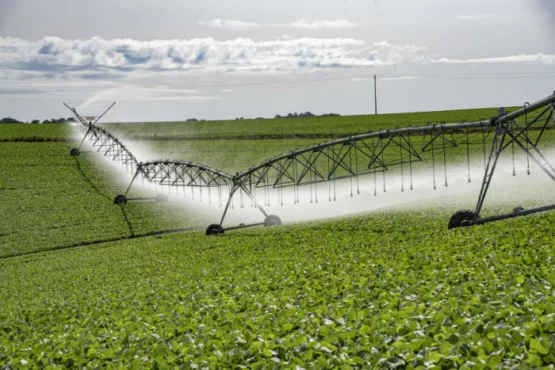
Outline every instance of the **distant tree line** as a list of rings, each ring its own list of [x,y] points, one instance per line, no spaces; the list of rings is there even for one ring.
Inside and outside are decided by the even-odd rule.
[[[0,120],[0,123],[12,123],[29,124],[27,123],[34,124],[44,124],[59,123],[63,123],[76,122],[75,118],[71,117],[67,118],[53,118],[49,120],[48,119],[41,121],[37,119],[35,119],[30,122],[19,121],[19,120],[9,117]]]
[[[288,113],[288,114],[284,116],[278,115],[280,114],[275,115],[274,119],[285,118],[299,118],[316,117],[318,116],[308,111],[307,112],[301,113],[293,112],[295,113]],[[324,114],[320,115],[320,117],[340,116],[340,114],[334,113],[327,113],[329,114]]]

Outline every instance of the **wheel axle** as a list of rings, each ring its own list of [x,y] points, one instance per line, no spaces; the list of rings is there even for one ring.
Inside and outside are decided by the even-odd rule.
[[[282,224],[282,222],[280,218],[276,215],[270,215],[266,217],[264,221],[264,225],[265,227],[278,226]]]
[[[274,215],[268,215],[263,222],[256,223],[252,224],[246,224],[242,223],[236,226],[225,228],[218,224],[213,224],[209,226],[206,230],[206,235],[219,235],[223,234],[227,231],[248,228],[258,226],[266,226],[264,227],[278,226],[282,224],[281,220],[278,216]]]
[[[448,229],[452,229],[461,227],[466,226],[466,225],[469,221],[473,221],[479,219],[479,216],[476,215],[475,212],[468,210],[463,210],[456,212],[451,218],[448,225]]]
[[[206,235],[219,235],[224,234],[224,229],[218,224],[211,224],[206,230]]]
[[[123,195],[119,194],[121,195],[117,195],[114,200],[114,204],[119,205],[123,204],[127,204],[127,198]]]

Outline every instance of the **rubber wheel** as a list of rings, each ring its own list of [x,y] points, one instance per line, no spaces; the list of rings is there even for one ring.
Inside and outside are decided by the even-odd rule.
[[[220,235],[224,233],[224,229],[218,224],[211,224],[206,230],[206,235]]]
[[[80,150],[76,148],[74,148],[70,150],[70,155],[73,156],[79,156],[80,154]]]
[[[278,226],[282,224],[282,222],[280,218],[278,216],[274,215],[270,215],[266,217],[264,221],[264,226],[267,227],[274,226]]]
[[[114,204],[119,205],[128,203],[127,202],[127,200],[125,196],[123,195],[117,195],[114,200]]]
[[[452,229],[460,227],[465,225],[467,223],[466,222],[478,219],[478,218],[474,212],[469,210],[463,210],[455,213],[451,218],[448,225],[448,229]]]
[[[156,197],[156,202],[167,202],[168,200],[168,196],[164,194],[157,194]]]

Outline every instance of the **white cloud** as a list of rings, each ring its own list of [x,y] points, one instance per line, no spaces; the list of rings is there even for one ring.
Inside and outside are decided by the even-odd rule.
[[[37,41],[0,37],[0,67],[49,73],[58,73],[72,71],[86,73],[111,73],[115,76],[138,70],[153,71],[209,72],[238,73],[272,73],[306,69],[387,65],[399,61],[398,54],[406,48],[387,45],[388,51],[378,58],[368,58],[366,52],[369,46],[363,41],[351,38],[303,38],[260,41],[244,38],[221,41],[210,38],[178,40],[162,40],[144,41],[128,39],[118,39],[108,40],[97,37],[85,40],[71,40],[54,37],[46,37]],[[414,50],[412,46],[405,50]]]
[[[312,21],[307,19],[300,19],[287,24],[261,24],[253,22],[247,22],[236,20],[230,20],[214,19],[209,21],[198,21],[199,24],[210,27],[234,30],[241,30],[262,27],[287,28],[312,29],[349,29],[363,26],[357,23],[351,22],[344,19],[328,20],[316,20]]]
[[[221,92],[224,93],[232,93],[236,91],[233,89],[222,89]]]
[[[379,81],[400,81],[417,80],[421,79],[421,77],[415,76],[383,76],[377,75],[378,82]],[[364,82],[373,81],[373,77],[357,77],[349,80],[349,81],[356,82]]]
[[[388,77],[387,76],[385,77],[377,78],[381,81],[403,81],[420,80],[421,78],[422,77],[414,76],[406,76]]]
[[[489,20],[498,18],[500,16],[497,14],[472,14],[468,15],[458,15],[457,18],[461,20],[477,21],[478,20]]]
[[[248,22],[233,20],[229,20],[216,19],[208,21],[199,21],[198,23],[202,25],[217,28],[227,29],[234,30],[240,30],[259,27],[261,25],[253,22]]]
[[[83,84],[75,81],[62,81],[58,80],[47,83],[11,84],[3,84],[3,90],[0,94],[4,97],[13,96],[22,97],[37,98],[72,99],[81,98],[75,95],[75,91],[79,91],[84,96],[88,96],[78,108],[80,110],[100,102],[100,105],[105,104],[114,100],[123,101],[164,101],[169,100],[190,103],[198,103],[217,100],[221,100],[221,97],[209,95],[203,91],[164,86],[141,86],[131,84],[111,85],[93,84],[92,86]],[[53,83],[58,85],[53,91],[52,87]]]
[[[357,82],[362,82],[373,81],[373,77],[356,77],[351,79],[348,81]]]
[[[457,64],[483,64],[506,63],[513,63],[544,64],[552,65],[555,64],[555,54],[547,54],[539,53],[537,54],[520,54],[508,56],[498,57],[473,58],[469,59],[439,58],[432,58],[428,61],[432,63]]]
[[[191,102],[197,102],[211,100],[218,100],[219,97],[205,95],[203,91],[190,89],[183,89],[174,87],[170,87],[162,85],[149,87],[139,86],[126,86],[126,90],[129,92],[133,91],[132,98],[134,100],[181,100]],[[118,94],[118,96],[125,96],[129,94]]]
[[[401,46],[397,45],[393,45],[386,41],[374,42],[373,47],[369,54],[369,60],[379,60],[385,57],[390,63],[401,63],[407,61],[418,62],[423,61],[425,57],[421,53],[427,49],[426,47],[415,45],[405,45]]]
[[[161,77],[170,79],[211,73],[251,75],[269,75],[348,68],[390,66],[404,63],[471,64],[502,63],[555,64],[555,55],[539,53],[465,59],[426,55],[426,48],[418,45],[395,45],[385,41],[375,42],[371,44],[355,38],[283,38],[263,41],[241,38],[221,41],[211,38],[145,41],[128,39],[115,39],[109,40],[96,37],[84,40],[73,40],[49,37],[34,41],[0,36],[0,75],[4,87],[10,81],[16,83],[20,81],[32,82],[43,81],[47,84],[54,79],[70,81],[82,81],[90,86],[94,82],[121,84],[129,83],[138,84],[140,80],[150,79],[155,86],[161,82],[154,82]],[[156,96],[183,97],[187,95],[205,96],[197,91],[172,91],[165,93],[163,88],[157,87]]]
[[[360,24],[351,22],[343,19],[331,20],[322,20],[310,21],[306,19],[301,19],[286,25],[291,28],[314,29],[347,29],[351,28],[362,27]]]

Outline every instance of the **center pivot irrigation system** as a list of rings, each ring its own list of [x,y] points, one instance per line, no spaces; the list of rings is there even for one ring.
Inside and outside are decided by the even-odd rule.
[[[478,144],[482,147],[484,164],[483,178],[475,209],[456,212],[449,221],[449,229],[480,224],[555,209],[555,204],[529,209],[515,208],[512,212],[484,218],[480,216],[501,153],[507,150],[511,151],[513,160],[513,175],[515,175],[515,148],[523,151],[527,160],[527,173],[530,174],[530,161],[535,163],[555,182],[555,169],[538,146],[546,130],[555,127],[555,94],[510,113],[501,108],[498,115],[488,120],[414,127],[410,126],[347,137],[307,147],[267,160],[256,166],[232,175],[198,164],[185,161],[161,160],[142,163],[114,136],[96,124],[115,103],[110,106],[102,115],[95,117],[81,117],[75,110],[64,103],[77,117],[85,134],[78,148],[71,149],[71,155],[78,156],[84,141],[88,138],[97,151],[118,162],[132,174],[132,179],[125,193],[116,196],[113,203],[123,205],[129,201],[149,199],[167,200],[166,194],[159,194],[154,198],[131,198],[127,196],[133,184],[138,177],[167,189],[176,188],[188,189],[194,199],[196,190],[197,196],[202,202],[203,194],[211,201],[216,195],[220,206],[224,208],[220,222],[209,226],[206,231],[207,235],[221,234],[229,230],[262,225],[267,226],[281,225],[281,219],[275,215],[269,215],[263,207],[270,205],[271,192],[277,192],[277,202],[282,205],[284,201],[283,189],[291,188],[295,204],[300,203],[299,190],[302,186],[310,192],[310,202],[318,202],[318,192],[327,191],[328,201],[337,201],[338,181],[350,183],[350,195],[359,194],[361,188],[360,179],[364,177],[373,179],[373,195],[387,191],[386,175],[396,168],[401,180],[401,191],[413,190],[413,172],[419,162],[432,161],[433,189],[437,187],[436,178],[443,168],[444,175],[443,184],[448,187],[447,164],[447,151],[454,148],[465,149],[468,167],[468,182],[471,182],[470,169],[470,146]],[[243,208],[246,199],[264,215],[264,222],[230,227],[223,227],[226,214],[238,195]]]

